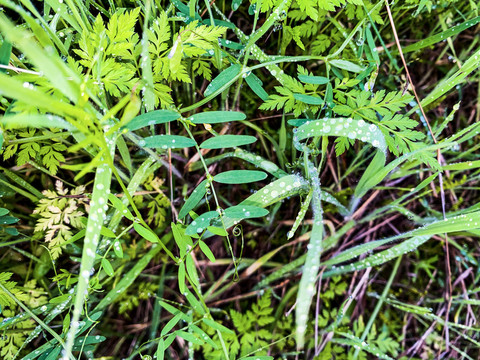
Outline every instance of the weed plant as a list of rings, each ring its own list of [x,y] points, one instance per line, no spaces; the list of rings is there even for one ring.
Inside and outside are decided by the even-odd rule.
[[[432,0],[377,1],[360,0],[140,1],[114,0],[0,0],[0,140],[2,161],[0,177],[0,359],[136,359],[478,359],[480,355],[479,315],[480,295],[479,119],[480,18],[476,1]]]

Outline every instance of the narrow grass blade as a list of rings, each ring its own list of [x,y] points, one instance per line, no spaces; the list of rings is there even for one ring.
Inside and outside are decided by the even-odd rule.
[[[419,50],[431,45],[441,42],[450,37],[456,35],[465,30],[479,23],[480,21],[480,16],[476,17],[466,21],[447,30],[424,39],[408,46],[402,48],[403,53],[406,53]]]

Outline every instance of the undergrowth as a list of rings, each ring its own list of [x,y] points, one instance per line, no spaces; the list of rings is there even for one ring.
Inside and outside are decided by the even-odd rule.
[[[263,359],[478,359],[480,352],[478,319],[480,268],[478,238],[480,234],[479,179],[479,71],[480,57],[478,5],[472,1],[407,1],[311,0],[156,1],[0,0],[0,139],[2,162],[0,172],[0,359]]]

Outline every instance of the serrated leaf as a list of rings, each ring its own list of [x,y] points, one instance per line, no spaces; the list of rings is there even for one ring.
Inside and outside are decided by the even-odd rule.
[[[267,177],[266,173],[262,171],[252,170],[232,170],[230,171],[223,172],[214,176],[213,180],[216,182],[226,184],[239,184],[255,182],[263,180]]]
[[[212,81],[207,87],[204,93],[204,96],[207,97],[222,89],[226,85],[234,80],[241,71],[242,66],[238,64],[235,64],[224,70],[215,78]]]
[[[150,148],[175,149],[173,148],[183,148],[195,146],[196,142],[189,138],[183,136],[175,135],[155,135],[143,139],[139,141],[139,146]]]
[[[251,144],[257,140],[254,136],[244,135],[221,135],[205,140],[200,146],[200,148],[209,149],[219,149],[239,146]]]
[[[192,115],[190,118],[194,124],[204,124],[202,123],[211,124],[220,123],[234,121],[245,120],[246,116],[244,113],[235,111],[211,111],[207,112],[204,112]]]
[[[180,117],[180,114],[176,112],[168,110],[155,110],[138,116],[134,118],[123,127],[131,131],[139,129],[143,127],[149,126],[166,123],[176,120]]]

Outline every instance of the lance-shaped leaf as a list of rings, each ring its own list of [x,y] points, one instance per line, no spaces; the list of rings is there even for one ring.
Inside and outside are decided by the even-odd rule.
[[[329,80],[327,77],[319,76],[318,76],[298,75],[298,79],[302,82],[312,84],[320,85],[325,84],[329,82]]]
[[[209,96],[213,94],[235,80],[240,72],[242,67],[238,64],[235,64],[224,70],[215,78],[212,81],[207,87],[204,93],[204,96]]]
[[[213,178],[215,182],[226,184],[238,184],[255,182],[263,180],[268,176],[265,172],[253,170],[231,170],[233,171],[228,171],[220,173]]]
[[[199,203],[206,193],[206,188],[207,180],[204,180],[194,189],[190,196],[185,202],[179,213],[179,218],[184,218],[190,211],[194,209],[197,204]]]
[[[269,211],[263,208],[258,207],[249,205],[239,205],[233,206],[225,209],[225,216],[232,219],[236,220],[240,220],[250,218],[254,218],[263,217],[268,215]]]
[[[134,118],[123,127],[131,131],[139,129],[143,127],[165,123],[167,123],[176,120],[180,117],[179,113],[169,110],[157,110],[145,113]]]
[[[211,124],[219,123],[228,122],[232,121],[245,120],[246,116],[244,113],[235,111],[210,111],[208,112],[204,112],[196,114],[190,117],[191,121],[195,124],[200,124],[204,123]]]
[[[155,135],[143,139],[143,140],[139,141],[139,146],[150,148],[160,148],[165,149],[182,148],[195,146],[195,141],[189,138],[177,135]]]
[[[322,105],[324,101],[322,98],[317,97],[309,95],[301,94],[293,94],[294,98],[297,100],[306,104],[315,105]]]
[[[258,140],[254,136],[244,135],[221,135],[208,139],[201,144],[199,148],[210,149],[220,149],[224,148],[240,146],[250,144]]]
[[[296,133],[298,140],[302,140],[310,137],[323,136],[344,136],[353,139],[357,139],[362,141],[371,143],[375,147],[379,148],[382,152],[386,152],[386,142],[383,134],[376,125],[367,123],[363,120],[356,120],[349,118],[325,118],[320,120],[310,121],[300,126]]]

